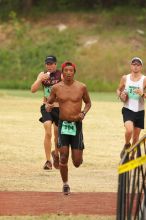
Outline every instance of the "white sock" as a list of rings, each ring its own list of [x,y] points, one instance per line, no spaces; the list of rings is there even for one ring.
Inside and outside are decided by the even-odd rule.
[[[68,182],[64,182],[63,185],[68,185]]]

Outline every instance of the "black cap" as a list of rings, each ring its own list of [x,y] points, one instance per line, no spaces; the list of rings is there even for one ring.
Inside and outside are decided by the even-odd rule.
[[[57,61],[56,57],[52,55],[48,55],[50,56],[47,56],[45,60],[45,64],[50,63],[56,63]]]
[[[142,60],[138,57],[134,57],[133,59],[132,57],[131,64],[132,64],[137,62],[141,64],[142,66],[143,64]]]

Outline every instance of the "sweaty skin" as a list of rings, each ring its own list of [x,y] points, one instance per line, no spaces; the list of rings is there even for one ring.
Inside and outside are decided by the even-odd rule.
[[[48,103],[51,104],[53,103],[56,98],[57,98],[59,104],[60,110],[60,114],[59,118],[62,120],[71,121],[79,121],[83,119],[84,117],[83,113],[81,112],[82,106],[82,100],[85,104],[85,106],[83,110],[86,114],[87,113],[91,106],[91,102],[86,86],[82,83],[73,79],[74,77],[74,73],[71,68],[73,67],[68,67],[64,68],[63,76],[64,80],[60,82],[52,87],[51,93],[48,99]]]
[[[52,104],[56,98],[57,98],[60,108],[60,110],[59,117],[61,121],[68,121],[70,122],[81,121],[84,119],[85,115],[89,110],[91,106],[91,101],[86,87],[87,86],[82,83],[78,81],[74,80],[75,68],[73,64],[69,62],[62,68],[63,74],[63,81],[60,82],[52,87],[51,93],[49,97],[48,98],[48,104]],[[70,143],[65,142],[67,143],[62,143],[62,144],[59,149],[60,157],[59,166],[60,164],[60,172],[63,183],[63,191],[65,195],[68,195],[70,191],[70,188],[68,184],[68,169],[69,149],[69,145],[71,145],[71,141]],[[77,142],[78,143],[75,142],[71,149],[73,165],[76,167],[78,167],[82,164],[83,160],[83,148],[79,149],[75,144],[80,145],[82,145],[81,147],[83,147],[82,139],[82,128],[81,131],[80,140],[76,140]],[[83,110],[82,107],[82,101],[85,104]],[[82,125],[82,123],[76,123],[74,124],[78,124]],[[75,138],[75,136],[71,138]]]
[[[86,104],[89,100],[89,96],[87,92],[86,87],[82,83],[75,81],[70,85],[69,86],[67,85],[62,81],[57,85],[54,86],[52,90],[51,97],[48,99],[49,103],[57,97],[58,103],[59,101],[60,111],[60,118],[61,120],[74,121],[78,121],[81,119],[80,112],[81,114],[82,100],[83,97],[83,100]]]

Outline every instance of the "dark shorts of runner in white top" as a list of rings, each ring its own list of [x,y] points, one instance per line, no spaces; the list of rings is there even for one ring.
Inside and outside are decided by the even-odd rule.
[[[132,121],[134,125],[134,127],[135,127],[139,128],[144,129],[144,120],[145,112],[144,110],[136,112],[133,111],[128,109],[128,108],[123,107],[122,110],[123,119],[124,123],[127,121]]]
[[[61,120],[59,120],[58,129],[58,147],[60,148],[64,146],[69,146],[67,147],[71,146],[72,149],[76,149],[83,150],[84,148],[83,136],[82,129],[82,122],[75,122],[76,126],[76,134],[75,136],[71,135],[61,134],[62,125],[63,121]]]

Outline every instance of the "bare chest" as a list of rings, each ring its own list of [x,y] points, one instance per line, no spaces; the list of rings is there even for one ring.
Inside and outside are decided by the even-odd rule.
[[[81,89],[77,88],[69,87],[70,88],[66,87],[63,87],[59,89],[57,93],[57,95],[58,101],[63,102],[68,102],[66,101],[74,102],[78,102],[82,100],[83,93]]]

